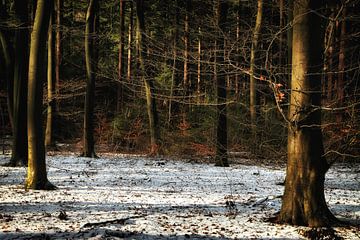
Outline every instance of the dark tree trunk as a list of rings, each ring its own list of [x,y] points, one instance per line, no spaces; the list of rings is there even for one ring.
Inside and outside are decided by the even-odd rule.
[[[98,10],[99,6],[98,0],[89,0],[89,3],[86,16],[85,43],[86,70],[87,79],[86,86],[85,102],[84,113],[84,130],[83,137],[84,135],[83,144],[84,144],[82,156],[92,158],[97,157],[95,152],[94,131],[94,112],[95,90],[96,69],[97,65],[96,53],[96,49],[97,40],[96,42]]]
[[[29,54],[29,32],[28,28],[29,24],[28,19],[28,2],[21,0],[14,0],[14,9],[17,23],[19,27],[16,29],[15,36],[14,74],[13,80],[14,78],[13,109],[13,135],[12,156],[10,162],[10,166],[17,166],[22,165],[26,166],[28,162],[27,127],[27,94]]]
[[[61,27],[63,19],[63,0],[56,0],[56,34],[55,39],[56,37],[55,44],[55,76],[56,82],[55,89],[56,111],[59,111],[59,102],[57,99],[59,96],[60,92],[61,78],[60,74],[62,57],[62,45],[61,41],[62,35],[62,29]]]
[[[321,21],[320,16],[315,13],[321,6],[321,1],[315,0],[300,0],[294,2],[293,50],[292,63],[293,62],[291,88],[291,97],[289,114],[288,143],[288,159],[286,175],[285,191],[283,196],[281,209],[278,220],[284,223],[314,227],[320,227],[330,225],[335,221],[335,217],[331,213],[326,204],[324,193],[324,186],[325,174],[329,167],[324,156],[324,149],[322,140],[320,107],[321,103],[321,84],[322,48],[323,42],[321,38]]]
[[[53,9],[53,0],[38,0],[37,5],[34,24],[31,37],[29,64],[28,103],[28,112],[27,116],[28,126],[28,169],[27,178],[25,186],[28,189],[40,189],[47,190],[56,188],[47,180],[45,153],[42,114],[43,90],[43,85],[46,74],[45,73],[46,40],[47,40],[50,15]]]
[[[158,116],[154,94],[154,84],[152,79],[146,77],[145,54],[146,50],[143,43],[144,39],[145,28],[144,9],[144,0],[136,0],[137,24],[137,30],[138,50],[138,54],[140,69],[141,78],[144,83],[146,96],[147,106],[147,110],[149,121],[149,126],[151,142],[150,141],[151,146],[150,155],[154,155],[158,154],[160,137],[158,121]]]
[[[252,127],[252,131],[255,136],[256,129],[257,109],[257,103],[256,90],[257,92],[255,76],[256,68],[256,54],[258,46],[262,22],[263,6],[263,0],[258,0],[257,3],[257,11],[255,27],[253,33],[252,43],[251,47],[250,66],[250,107],[249,105],[250,111],[250,116]]]
[[[217,86],[217,131],[215,165],[218,166],[227,167],[229,166],[227,152],[227,107],[226,103],[227,99],[226,78],[226,73],[224,63],[224,54],[217,54],[217,72],[216,76]],[[224,43],[224,37],[223,35],[226,31],[225,27],[227,15],[228,5],[225,0],[217,0],[217,23],[220,30],[220,34],[219,41]]]
[[[340,36],[339,57],[339,64],[338,68],[339,75],[338,73],[337,94],[337,98],[338,106],[341,107],[343,106],[345,89],[344,91],[345,83],[345,54],[346,40],[345,42],[346,34],[346,19],[345,21],[346,15],[346,7],[344,7],[342,14],[342,19],[340,29]],[[336,118],[338,123],[341,123],[343,120],[343,112],[341,112],[337,114]]]

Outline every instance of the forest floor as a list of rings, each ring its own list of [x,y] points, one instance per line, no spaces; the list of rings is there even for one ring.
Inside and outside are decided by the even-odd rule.
[[[54,191],[25,191],[23,185],[26,174],[26,168],[12,168],[0,166],[0,239],[210,239],[214,240],[227,239],[305,239],[313,233],[309,228],[275,224],[265,221],[280,210],[285,172],[283,166],[268,164],[257,164],[251,165],[249,160],[236,159],[230,168],[218,168],[209,163],[199,163],[183,160],[153,159],[138,155],[124,155],[104,154],[98,159],[81,158],[69,153],[57,154],[47,157],[49,180],[59,188]],[[333,232],[328,229],[317,235],[323,235],[321,239],[360,239],[360,166],[355,164],[350,167],[344,164],[336,164],[327,174],[325,191],[328,204],[333,213],[340,219],[350,220],[354,225],[349,227],[335,227]],[[10,155],[0,155],[0,164],[6,163]]]

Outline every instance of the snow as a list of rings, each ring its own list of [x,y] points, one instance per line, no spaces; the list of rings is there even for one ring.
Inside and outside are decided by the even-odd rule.
[[[56,155],[47,157],[49,180],[60,189],[53,191],[24,191],[23,184],[26,174],[26,168],[0,167],[0,239],[187,239],[304,239],[300,232],[304,227],[272,224],[264,220],[280,210],[283,188],[280,184],[285,176],[284,168],[273,166],[254,166],[241,163],[241,159],[228,168],[219,168],[207,163],[196,163],[166,159],[151,159],[138,155],[114,155],[108,154],[98,159],[81,158],[74,155]],[[333,166],[327,175],[326,184],[326,197],[331,210],[340,218],[360,222],[360,185],[359,166],[348,167],[344,165]],[[336,227],[335,232],[344,239],[360,239],[357,227]],[[0,155],[0,164],[7,162],[9,155]]]

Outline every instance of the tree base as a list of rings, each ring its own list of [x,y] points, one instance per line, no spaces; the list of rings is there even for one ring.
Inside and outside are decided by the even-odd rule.
[[[215,164],[216,167],[230,167],[229,163],[227,162],[229,161],[217,161]]]
[[[95,158],[96,159],[100,157],[94,152],[88,153],[82,152],[79,157],[91,158]]]
[[[4,164],[3,165],[3,166],[8,167],[27,167],[27,161],[25,159],[21,158],[11,158],[9,162]]]
[[[56,190],[57,188],[57,187],[48,181],[46,180],[47,181],[39,182],[35,182],[31,184],[26,183],[25,185],[25,189],[28,190]]]

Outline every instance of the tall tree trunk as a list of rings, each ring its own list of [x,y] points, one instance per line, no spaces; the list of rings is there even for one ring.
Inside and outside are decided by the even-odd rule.
[[[177,68],[178,64],[177,57],[177,50],[178,34],[179,16],[179,12],[178,8],[179,4],[179,0],[176,0],[175,3],[176,8],[176,12],[174,16],[174,21],[173,25],[174,29],[173,36],[173,57],[172,74],[171,78],[170,95],[169,101],[168,116],[168,123],[170,124],[171,122],[174,109],[178,109],[178,104],[172,101],[174,99],[172,99],[174,95],[174,86],[176,86],[178,77],[177,74]]]
[[[158,121],[158,117],[155,98],[154,95],[154,84],[152,79],[146,77],[145,56],[146,49],[145,49],[143,41],[144,41],[145,26],[144,11],[144,0],[136,0],[137,24],[137,30],[138,50],[140,69],[141,78],[144,83],[146,96],[148,117],[149,119],[149,128],[150,132],[151,142],[150,141],[151,147],[150,154],[155,155],[158,153],[160,136]]]
[[[27,165],[28,161],[27,128],[27,90],[28,78],[29,50],[28,45],[29,47],[28,12],[28,2],[21,0],[14,0],[14,9],[17,23],[19,27],[16,29],[15,36],[15,45],[14,68],[14,76],[13,110],[13,135],[12,156],[10,160],[10,166]]]
[[[47,150],[51,147],[54,147],[53,134],[53,129],[55,110],[55,83],[56,85],[55,78],[55,45],[54,32],[52,28],[53,24],[54,12],[52,11],[50,18],[49,28],[48,35],[48,40],[47,73],[47,92],[48,96],[47,111],[47,118],[45,136],[45,146]]]
[[[279,221],[296,225],[303,225],[313,227],[320,227],[329,225],[335,221],[335,217],[331,213],[326,204],[324,193],[324,188],[325,174],[329,167],[324,156],[324,149],[322,140],[321,123],[321,113],[320,109],[321,101],[321,84],[322,48],[323,42],[321,38],[321,21],[320,16],[315,12],[322,6],[321,1],[315,0],[299,0],[294,2],[293,50],[292,63],[293,62],[291,88],[291,96],[289,114],[288,143],[288,160],[286,174],[285,190],[282,201],[282,205],[279,217]]]
[[[46,190],[55,188],[47,179],[45,151],[43,132],[42,110],[43,92],[43,83],[46,75],[44,65],[46,44],[50,14],[53,9],[53,0],[38,0],[34,24],[31,37],[29,64],[28,103],[28,112],[27,116],[28,128],[28,171],[25,186],[28,189],[42,189]]]
[[[196,89],[197,97],[197,104],[200,104],[201,96],[200,98],[201,88],[201,64],[202,50],[201,33],[201,29],[199,26],[199,28],[198,35],[199,33],[198,42],[198,53],[197,70],[197,85]]]
[[[96,53],[97,43],[96,39],[97,29],[97,23],[99,3],[98,0],[89,0],[89,3],[86,16],[85,42],[86,72],[87,77],[86,88],[85,100],[84,113],[84,119],[83,148],[83,152],[81,156],[86,157],[92,158],[97,157],[95,152],[94,131],[94,112],[95,90],[96,69],[97,65]]]
[[[57,100],[60,94],[60,87],[61,83],[60,82],[61,80],[60,71],[62,59],[62,45],[61,41],[62,35],[62,29],[61,27],[63,19],[63,0],[56,0],[56,34],[55,39],[56,37],[55,44],[55,76],[56,82],[55,89],[56,111],[59,111],[59,101]]]
[[[190,36],[189,29],[189,19],[191,4],[191,0],[185,0],[186,7],[184,23],[184,69],[183,84],[186,96],[188,94],[187,91],[189,88],[190,83],[189,82],[189,69],[188,71],[189,65],[189,34]]]
[[[227,107],[226,103],[227,99],[226,74],[224,63],[224,54],[217,54],[217,79],[217,130],[216,147],[215,166],[229,167],[227,152]],[[219,38],[220,42],[224,42],[224,37],[226,20],[227,16],[228,5],[226,0],[217,0],[217,11],[216,15],[218,28],[220,29],[220,36]]]
[[[255,27],[254,29],[252,43],[251,47],[250,66],[250,115],[252,127],[252,131],[254,135],[255,134],[256,126],[257,111],[256,90],[257,92],[256,85],[256,81],[254,76],[256,68],[256,55],[257,57],[256,51],[257,51],[260,34],[261,27],[262,23],[263,1],[264,0],[258,0],[257,3],[257,11]]]
[[[133,3],[131,0],[129,3],[129,16],[128,35],[128,44],[127,63],[127,82],[129,83],[131,82],[132,72],[132,45],[133,39],[132,41],[133,31]]]
[[[12,51],[10,43],[10,37],[8,31],[1,28],[0,29],[0,46],[3,57],[4,63],[4,71],[3,76],[5,79],[5,85],[7,89],[7,106],[9,119],[12,129],[14,129],[13,116],[13,66]],[[5,22],[8,17],[7,9],[6,6],[6,2],[2,1],[0,1],[0,20]]]
[[[119,84],[118,82],[117,97],[117,112],[120,112],[123,101],[123,88],[122,86],[125,74],[125,56],[124,51],[125,31],[125,2],[124,0],[120,0],[120,30],[119,37],[120,37],[119,42],[119,46],[118,67],[118,78]]]
[[[346,7],[345,5],[342,13],[342,17],[340,33],[340,37],[339,56],[338,76],[337,91],[337,97],[338,107],[342,107],[344,100],[344,95],[345,89],[344,91],[345,81],[345,54],[346,40],[345,42],[346,34]],[[338,123],[341,123],[343,120],[343,112],[340,112],[337,116],[336,118]]]

